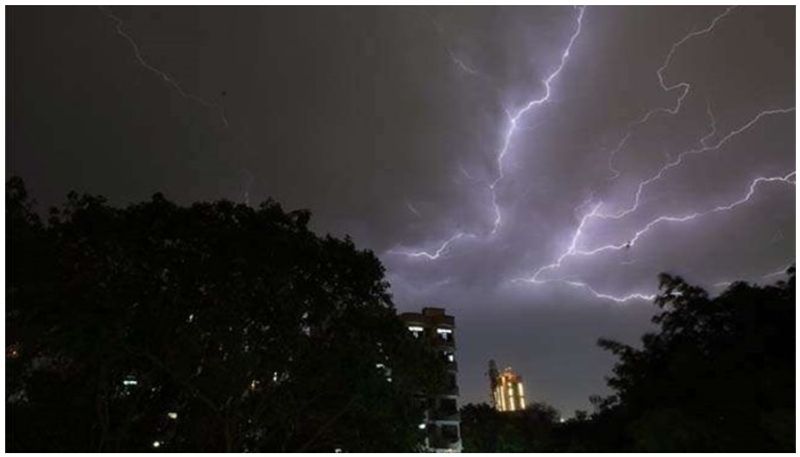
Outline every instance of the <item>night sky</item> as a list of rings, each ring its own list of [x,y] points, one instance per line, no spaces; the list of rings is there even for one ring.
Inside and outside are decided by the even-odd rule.
[[[501,367],[511,365],[524,377],[529,399],[549,402],[568,416],[577,408],[589,408],[588,395],[602,394],[614,359],[594,344],[600,336],[633,343],[648,329],[655,307],[645,298],[656,291],[658,272],[675,273],[716,293],[730,280],[774,281],[795,258],[795,7],[560,7],[381,7],[93,8],[16,7],[7,9],[7,175],[22,175],[41,209],[64,201],[68,190],[106,195],[114,205],[144,200],[159,190],[178,203],[224,198],[255,204],[271,196],[290,209],[309,208],[316,232],[352,236],[358,246],[374,250],[386,266],[398,310],[444,305],[456,317],[462,403],[488,400],[487,361],[493,357]]]

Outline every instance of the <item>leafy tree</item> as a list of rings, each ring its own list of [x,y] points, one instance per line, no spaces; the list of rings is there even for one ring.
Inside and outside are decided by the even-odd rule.
[[[442,360],[410,336],[394,310],[382,266],[371,252],[358,250],[349,238],[318,237],[307,228],[308,211],[285,212],[272,200],[254,208],[225,201],[180,207],[158,194],[149,201],[119,209],[108,205],[102,197],[70,195],[64,207],[52,210],[47,225],[36,216],[20,179],[7,183],[6,217],[10,235],[7,283],[7,448],[17,451],[329,451],[339,448],[351,451],[415,450],[423,437],[417,426],[423,415],[415,395],[438,390],[446,376]]]
[[[552,451],[556,445],[554,441],[554,430],[558,423],[559,412],[552,407],[543,403],[534,403],[527,405],[525,410],[506,412],[499,412],[486,403],[465,405],[461,410],[461,423],[463,444],[465,452],[543,452]]]
[[[789,279],[764,288],[738,281],[720,295],[712,298],[701,288],[687,284],[682,278],[663,274],[660,278],[661,292],[654,302],[663,310],[652,319],[661,331],[644,335],[641,349],[608,340],[601,340],[599,344],[620,358],[608,383],[616,393],[600,403],[595,420],[599,426],[613,424],[614,448],[647,451],[789,451],[795,448],[795,396],[795,271],[793,267],[788,270]]]

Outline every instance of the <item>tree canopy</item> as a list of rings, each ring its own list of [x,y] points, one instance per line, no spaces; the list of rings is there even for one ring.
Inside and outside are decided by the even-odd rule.
[[[338,448],[350,451],[415,450],[423,437],[417,426],[424,416],[416,395],[437,390],[444,381],[445,363],[409,334],[394,309],[382,266],[372,252],[358,250],[349,238],[319,237],[308,229],[309,211],[285,211],[274,200],[255,208],[226,201],[179,206],[158,194],[148,201],[117,209],[99,197],[71,193],[62,208],[52,209],[46,223],[35,213],[21,180],[13,177],[6,186],[8,245],[6,308],[7,360],[7,449],[19,451],[331,451]]]
[[[618,446],[644,451],[793,451],[795,444],[795,271],[791,266],[788,279],[769,286],[757,286],[738,281],[716,297],[676,276],[662,274],[660,278],[661,293],[654,301],[661,310],[652,320],[661,327],[659,332],[643,335],[641,349],[608,340],[601,340],[600,345],[614,353],[619,359],[608,382],[615,394],[599,403],[598,417],[625,424],[617,430]]]

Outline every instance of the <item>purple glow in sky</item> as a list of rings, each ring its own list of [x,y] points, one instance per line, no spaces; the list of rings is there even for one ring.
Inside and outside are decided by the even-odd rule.
[[[351,235],[357,245],[373,250],[386,266],[396,306],[402,311],[442,305],[456,317],[462,403],[488,400],[487,360],[513,366],[524,377],[530,400],[550,402],[568,416],[577,408],[589,408],[588,396],[601,393],[614,358],[594,345],[601,336],[633,343],[648,329],[658,272],[673,272],[716,293],[733,280],[774,281],[795,258],[795,16],[793,7],[528,7],[303,7],[209,8],[153,7],[9,8],[9,125],[7,173],[21,175],[42,207],[61,202],[69,190],[102,194],[118,205],[143,200],[160,191],[179,203],[226,198],[254,205],[271,196],[289,208],[309,208],[316,231]]]

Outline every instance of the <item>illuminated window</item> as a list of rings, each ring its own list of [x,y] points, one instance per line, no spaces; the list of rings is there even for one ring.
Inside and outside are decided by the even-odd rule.
[[[173,420],[176,420],[178,416],[177,412],[168,412],[168,417]]]
[[[439,337],[443,340],[448,342],[452,341],[453,337],[453,331],[452,329],[444,328],[437,328],[436,331]]]
[[[424,332],[424,328],[420,326],[409,326],[408,328],[412,333],[415,338],[419,338],[422,333]]]

